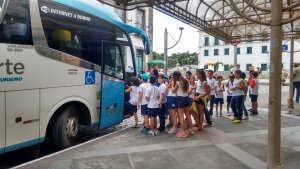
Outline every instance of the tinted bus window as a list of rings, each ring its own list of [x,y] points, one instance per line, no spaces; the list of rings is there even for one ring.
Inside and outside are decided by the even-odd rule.
[[[31,28],[31,24],[29,6],[29,1],[27,0],[10,0],[8,6],[7,11],[3,20],[0,26],[0,43],[20,44],[31,45],[33,44]],[[2,7],[3,1],[4,0],[0,1],[1,7],[2,11]]]
[[[109,41],[113,42],[123,40],[124,42],[126,36],[117,27],[87,13],[72,9],[66,6],[52,2],[43,0],[39,1],[42,24],[49,47],[69,54],[80,58],[95,64],[101,65],[102,56],[102,41]]]

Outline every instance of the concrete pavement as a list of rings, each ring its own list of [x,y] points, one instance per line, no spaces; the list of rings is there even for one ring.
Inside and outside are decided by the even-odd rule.
[[[259,115],[255,117],[251,117],[249,121],[246,121],[240,124],[232,124],[228,117],[222,117],[214,118],[214,126],[187,138],[177,138],[173,135],[163,133],[155,137],[151,137],[141,134],[139,130],[130,128],[78,147],[21,167],[25,169],[39,168],[64,169],[70,168],[75,169],[91,169],[95,168],[112,169],[203,169],[220,169],[218,168],[239,169],[249,168],[256,169],[261,169],[266,168],[267,134],[267,109],[263,108],[259,110]],[[288,114],[288,111],[282,111],[282,161],[286,169],[294,169],[300,167],[300,117]]]

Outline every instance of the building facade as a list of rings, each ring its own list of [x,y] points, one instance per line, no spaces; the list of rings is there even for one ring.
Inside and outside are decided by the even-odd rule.
[[[147,33],[150,40],[151,46],[152,48],[153,46],[153,9],[151,8],[141,8],[134,10],[126,11],[111,7],[112,6],[104,5],[111,9],[121,18],[123,22],[129,25],[137,27],[143,30]],[[148,69],[147,64],[148,60],[151,60],[152,56],[152,54],[148,55],[145,54],[144,49],[144,45],[142,40],[143,39],[138,36],[139,35],[131,34],[131,39],[133,44],[134,52],[136,57],[135,58],[137,70],[137,72],[143,70],[147,71]]]
[[[229,71],[233,67],[234,63],[234,47],[231,43],[226,43],[214,37],[204,33],[200,31],[199,36],[199,54],[198,58],[199,63],[199,67],[207,69],[211,69],[217,71]],[[237,45],[237,59],[238,67],[243,71],[248,71],[250,67],[254,66],[255,68],[259,67],[263,71],[268,72],[270,64],[270,41],[264,41],[262,42],[250,42],[245,43],[243,42]],[[290,66],[290,51],[291,47],[290,44],[290,40],[286,40],[282,42],[284,51],[282,54],[282,62],[283,70],[289,70]],[[294,42],[294,51],[296,51],[294,54],[294,60],[296,63],[300,63],[300,52],[296,52],[300,50],[300,45],[299,41],[295,39]],[[220,63],[217,67],[216,63]]]

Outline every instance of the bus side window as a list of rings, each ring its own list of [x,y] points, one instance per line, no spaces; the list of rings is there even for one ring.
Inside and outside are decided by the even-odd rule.
[[[7,12],[0,26],[0,43],[20,44],[29,45],[33,45],[31,26],[30,12],[29,5],[29,0],[21,0],[23,1],[15,0],[10,0],[8,5]]]

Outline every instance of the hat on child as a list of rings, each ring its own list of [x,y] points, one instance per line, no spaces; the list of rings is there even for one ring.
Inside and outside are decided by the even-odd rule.
[[[141,74],[141,78],[145,80],[148,80],[149,79],[149,75],[145,73],[143,74]]]

